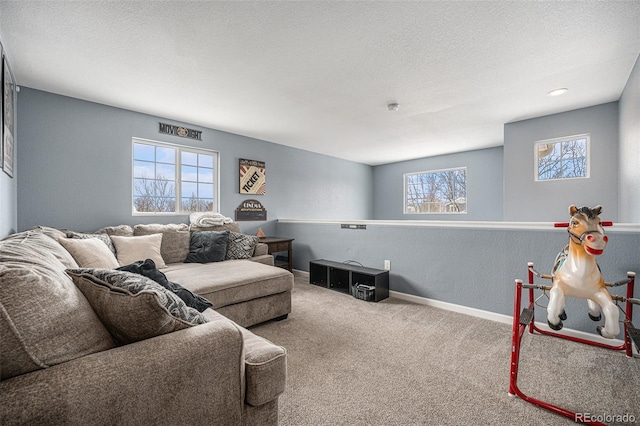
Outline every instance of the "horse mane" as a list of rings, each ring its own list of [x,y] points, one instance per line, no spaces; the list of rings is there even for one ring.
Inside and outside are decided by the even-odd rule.
[[[588,207],[584,206],[582,207],[581,207],[576,211],[574,215],[577,214],[581,214],[585,215],[588,219],[594,219],[600,214],[602,207],[598,206],[592,209]]]

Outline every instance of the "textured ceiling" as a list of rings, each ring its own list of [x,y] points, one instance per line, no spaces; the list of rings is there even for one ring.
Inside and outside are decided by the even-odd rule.
[[[504,123],[585,107],[618,100],[640,51],[640,1],[550,2],[320,1],[291,2],[257,1],[230,2],[214,1],[0,1],[0,36],[20,85],[195,124],[373,165],[442,154],[502,145]],[[545,93],[559,87],[569,87],[568,95],[548,98]],[[398,112],[387,109],[388,102],[400,103]]]

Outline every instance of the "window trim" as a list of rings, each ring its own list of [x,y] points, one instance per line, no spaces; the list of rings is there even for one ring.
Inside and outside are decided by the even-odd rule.
[[[536,141],[533,146],[534,150],[534,154],[533,158],[534,164],[534,168],[533,173],[535,182],[554,182],[581,179],[586,179],[590,178],[590,164],[591,160],[590,149],[590,133],[586,133],[582,134],[570,135],[568,136]],[[558,178],[548,179],[539,179],[538,150],[538,146],[544,144],[552,144],[570,141],[580,139],[586,139],[585,170],[586,168],[585,176],[578,176]]]
[[[413,175],[437,173],[449,171],[464,170],[465,178],[465,192],[466,190],[467,166],[462,166],[460,167],[455,167],[440,169],[403,173],[403,214],[408,215],[464,215],[468,214],[468,195],[465,194],[465,202],[466,206],[465,211],[451,212],[446,211],[444,212],[409,212],[407,208],[407,177]]]
[[[135,185],[135,178],[134,174],[135,166],[134,149],[135,143],[139,143],[149,145],[156,147],[167,147],[176,149],[176,177],[175,181],[176,193],[176,207],[181,208],[182,202],[181,185],[182,181],[181,152],[186,151],[214,156],[214,180],[213,187],[214,211],[220,211],[220,152],[215,150],[171,143],[136,137],[132,137],[131,148],[131,170],[130,181],[131,187],[130,199],[132,216],[182,216],[189,215],[191,212],[179,210],[172,212],[140,212],[136,211],[134,203]]]

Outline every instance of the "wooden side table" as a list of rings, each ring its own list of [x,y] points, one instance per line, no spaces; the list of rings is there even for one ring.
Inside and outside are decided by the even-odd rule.
[[[292,256],[292,241],[295,239],[280,237],[266,237],[260,238],[260,242],[268,245],[268,253],[274,256],[274,265],[288,270],[292,272],[293,257]],[[286,258],[284,255],[286,252]]]

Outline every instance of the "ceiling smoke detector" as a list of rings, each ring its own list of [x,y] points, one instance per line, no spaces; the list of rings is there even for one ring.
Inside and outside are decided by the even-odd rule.
[[[397,103],[389,103],[387,106],[389,111],[397,111],[399,108],[399,104]]]

